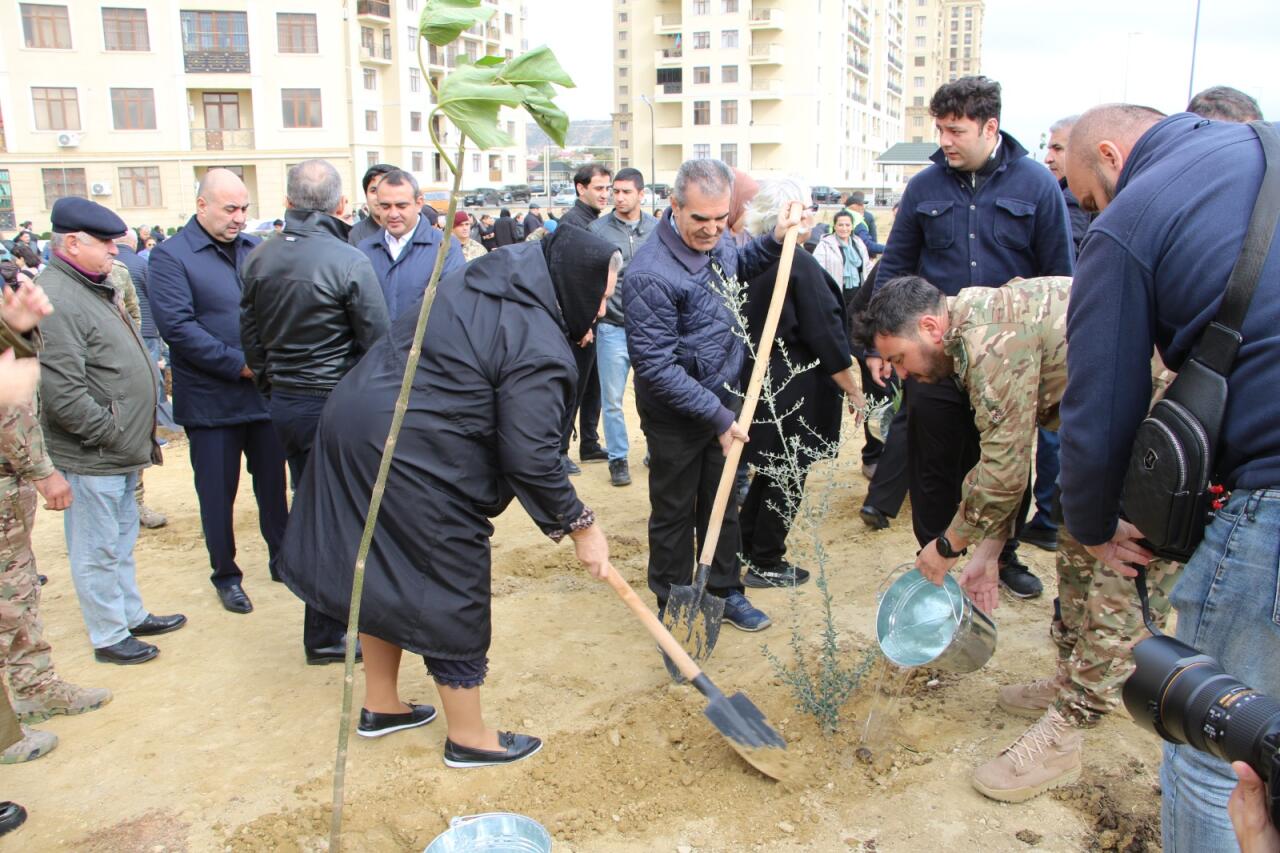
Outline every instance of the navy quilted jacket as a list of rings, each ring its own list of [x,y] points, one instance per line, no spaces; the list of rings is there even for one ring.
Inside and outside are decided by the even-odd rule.
[[[637,405],[659,419],[690,419],[713,425],[720,434],[733,423],[736,398],[725,386],[737,387],[746,348],[738,336],[735,317],[718,285],[713,260],[726,281],[753,278],[778,260],[782,246],[769,233],[738,249],[726,231],[717,247],[707,254],[688,247],[672,225],[670,208],[663,213],[654,235],[637,249],[627,269],[624,308],[628,350],[636,376]]]

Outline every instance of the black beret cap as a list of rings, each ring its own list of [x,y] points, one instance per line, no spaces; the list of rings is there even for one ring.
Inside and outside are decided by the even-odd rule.
[[[110,240],[124,235],[128,230],[126,223],[116,213],[105,207],[87,199],[76,197],[66,197],[56,200],[51,211],[52,230],[57,233],[85,232],[101,240]]]

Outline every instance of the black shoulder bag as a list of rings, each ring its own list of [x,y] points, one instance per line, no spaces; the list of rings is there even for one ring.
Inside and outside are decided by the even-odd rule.
[[[1226,499],[1224,486],[1214,483],[1216,460],[1228,395],[1228,377],[1243,339],[1240,331],[1272,242],[1280,216],[1280,137],[1271,125],[1258,121],[1249,123],[1261,141],[1266,167],[1241,252],[1230,274],[1225,295],[1215,319],[1206,327],[1169,389],[1138,427],[1122,491],[1122,512],[1146,537],[1143,543],[1160,557],[1186,563],[1202,540],[1205,527]]]

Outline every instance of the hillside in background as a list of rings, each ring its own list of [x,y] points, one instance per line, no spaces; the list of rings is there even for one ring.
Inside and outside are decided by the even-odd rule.
[[[582,120],[570,122],[565,148],[605,146],[613,145],[612,121],[608,120]],[[540,156],[545,146],[552,145],[548,136],[533,122],[527,124],[527,142],[526,149],[529,156]]]

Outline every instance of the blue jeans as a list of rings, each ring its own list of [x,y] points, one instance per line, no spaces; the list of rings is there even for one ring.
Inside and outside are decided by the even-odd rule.
[[[94,648],[104,648],[128,638],[131,627],[141,623],[148,614],[137,586],[133,553],[139,529],[138,511],[134,494],[138,479],[138,472],[123,475],[93,476],[63,472],[72,490],[72,503],[64,513],[64,529],[72,578],[90,640]]]
[[[1038,431],[1033,492],[1036,510],[1028,526],[1051,530],[1057,530],[1057,525],[1053,519],[1052,506],[1054,493],[1060,469],[1059,456],[1060,440],[1057,432],[1039,428]]]
[[[1225,671],[1268,696],[1280,695],[1280,584],[1280,488],[1235,493],[1207,528],[1205,538],[1186,566],[1169,599],[1177,614],[1177,638],[1218,660]],[[1187,746],[1165,745],[1161,771],[1163,848],[1168,853],[1195,853],[1239,850],[1225,806],[1237,779],[1227,763]]]
[[[625,328],[602,322],[597,324],[596,333],[597,362],[600,381],[605,443],[610,461],[627,458],[629,450],[628,434],[623,412],[623,402],[630,367]]]
[[[156,369],[157,387],[157,424],[161,427],[175,431],[183,429],[174,421],[171,403],[165,395],[163,371],[159,368],[160,360],[168,360],[168,350],[161,338],[144,338],[144,342],[151,356]]]

